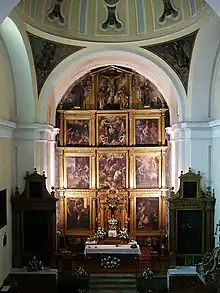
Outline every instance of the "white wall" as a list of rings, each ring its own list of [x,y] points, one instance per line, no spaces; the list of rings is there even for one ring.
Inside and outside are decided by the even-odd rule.
[[[0,190],[7,189],[7,225],[0,230],[0,286],[7,275],[11,267],[12,259],[12,232],[11,209],[11,202],[10,202],[12,190],[12,152],[13,146],[12,135],[15,125],[15,124],[8,121],[12,119],[14,112],[14,107],[12,107],[14,100],[13,82],[9,59],[3,42],[0,38],[0,106],[0,172]],[[3,238],[5,233],[6,233],[8,241],[7,240],[7,245],[3,248]]]

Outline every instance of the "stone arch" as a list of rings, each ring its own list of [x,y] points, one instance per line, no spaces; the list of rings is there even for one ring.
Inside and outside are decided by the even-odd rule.
[[[48,109],[52,100],[54,104],[52,124],[55,125],[55,113],[56,107],[63,95],[69,87],[74,82],[94,68],[109,65],[116,65],[130,68],[143,75],[156,85],[164,97],[168,105],[170,112],[171,124],[176,123],[185,119],[185,101],[186,95],[182,84],[177,76],[169,66],[157,56],[145,50],[140,49],[129,51],[126,49],[114,49],[111,45],[107,48],[99,47],[93,50],[89,49],[84,49],[68,57],[57,66],[48,78],[42,90],[40,97],[40,106],[38,119],[40,123],[48,123]],[[59,75],[61,71],[63,74]]]
[[[12,70],[14,85],[14,92],[17,106],[15,110],[15,121],[23,123],[34,123],[35,119],[35,97],[31,69],[26,47],[21,34],[17,26],[11,19],[7,17],[4,21],[1,26],[0,32],[9,56],[11,69]]]
[[[214,69],[216,61],[216,55],[219,49],[220,22],[218,17],[214,14],[212,19],[207,21],[202,27],[198,33],[192,57],[190,70],[188,91],[189,101],[188,120],[193,121],[207,121],[211,120],[212,116],[217,109],[216,104],[212,102],[212,87],[213,81],[216,82],[213,78]]]

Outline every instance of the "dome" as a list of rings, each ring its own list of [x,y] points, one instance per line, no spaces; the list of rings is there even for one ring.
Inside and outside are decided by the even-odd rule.
[[[61,37],[77,40],[95,42],[128,42],[154,39],[182,31],[197,24],[210,10],[204,0],[192,0],[188,1],[184,0],[117,0],[53,0],[26,0],[21,2],[15,9],[16,13],[29,25],[44,32]]]

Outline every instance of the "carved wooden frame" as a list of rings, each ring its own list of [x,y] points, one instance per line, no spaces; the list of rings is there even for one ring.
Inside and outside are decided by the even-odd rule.
[[[63,154],[63,165],[64,166],[60,165],[60,174],[63,173],[63,185],[62,182],[60,186],[65,188],[67,190],[76,189],[78,188],[68,188],[67,183],[67,168],[66,161],[68,157],[88,157],[89,159],[89,189],[94,189],[96,184],[95,183],[95,173],[94,175],[95,169],[95,150],[92,148],[65,148]]]
[[[153,119],[158,120],[158,145],[164,145],[165,143],[165,131],[162,130],[165,128],[165,115],[166,109],[162,110],[153,109],[149,109],[147,110],[135,110],[131,111],[130,118],[130,133],[131,131],[130,140],[130,145],[136,145],[136,135],[135,130],[136,120],[151,120]]]
[[[61,191],[60,189],[60,199],[61,203],[60,214],[60,223],[62,234],[73,236],[86,236],[90,237],[94,234],[95,224],[95,213],[94,204],[95,192],[93,191],[72,190],[64,191],[66,190]],[[88,229],[74,229],[68,230],[67,223],[67,202],[68,198],[82,198],[86,199],[90,208],[90,214],[89,218],[90,224],[90,228]]]
[[[136,239],[136,236],[160,236],[165,235],[167,234],[166,219],[166,200],[167,190],[165,189],[160,190],[158,189],[146,189],[148,190],[143,189],[145,190],[139,190],[131,191],[130,194],[130,217],[131,221],[130,222],[130,232],[132,237]],[[159,223],[158,228],[157,230],[145,231],[140,231],[136,229],[136,202],[137,198],[158,198],[159,200]]]
[[[140,156],[144,156],[149,157],[149,156],[154,157],[158,157],[159,171],[158,186],[152,187],[146,187],[146,190],[148,188],[165,188],[165,160],[165,152],[167,148],[168,147],[147,147],[149,148],[143,147],[138,147],[134,148],[131,148],[129,152],[130,162],[130,188],[137,188],[136,179],[136,157]],[[141,189],[145,189],[145,188],[139,188]]]
[[[85,120],[89,121],[89,145],[86,145],[86,147],[93,146],[95,145],[95,111],[93,111],[91,110],[86,112],[88,114],[85,114],[85,112],[86,111],[67,110],[64,113],[63,117],[64,121],[63,120],[64,126],[64,136],[63,138],[64,142],[64,146],[66,146],[67,142],[66,140],[67,136],[67,122],[73,120],[71,121],[78,120]],[[74,145],[75,149],[77,147],[82,147],[80,146]]]
[[[126,134],[125,144],[123,145],[117,145],[117,147],[124,147],[129,144],[128,143],[129,139],[128,138],[128,112],[118,111],[112,111],[114,110],[109,111],[105,111],[101,110],[103,111],[97,111],[96,118],[96,141],[97,147],[99,144],[99,118],[102,117],[107,117],[105,118],[112,117],[122,117],[122,116],[126,117],[126,124],[125,128]],[[108,145],[108,147],[114,147],[114,145]]]
[[[128,188],[128,182],[129,184],[128,177],[129,173],[128,170],[129,166],[128,165],[128,153],[127,148],[98,148],[97,153],[97,186],[98,190],[100,188],[99,175],[100,172],[99,167],[99,158],[100,154],[112,154],[116,153],[120,154],[123,153],[125,154],[126,166],[126,184],[125,188]]]

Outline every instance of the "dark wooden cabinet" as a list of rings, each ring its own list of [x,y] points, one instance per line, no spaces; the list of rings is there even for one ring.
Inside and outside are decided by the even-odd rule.
[[[26,265],[34,255],[35,256],[43,261],[44,266],[53,266],[56,249],[56,200],[53,188],[50,194],[46,188],[46,178],[44,174],[42,176],[35,171],[31,174],[27,173],[25,178],[25,190],[20,194],[18,187],[15,194],[12,198],[13,226],[13,267],[21,267]]]
[[[201,177],[200,173],[196,174],[190,169],[186,174],[181,173],[180,180],[180,188],[177,193],[171,192],[171,196],[168,200],[169,204],[169,247],[172,265],[179,265],[184,266],[193,265],[199,262],[204,254],[212,251],[214,244],[214,213],[215,199],[209,188],[204,192],[201,187]]]

